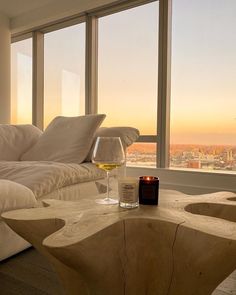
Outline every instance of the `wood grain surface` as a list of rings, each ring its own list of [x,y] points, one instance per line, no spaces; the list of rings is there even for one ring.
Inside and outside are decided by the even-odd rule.
[[[67,294],[112,294],[117,295],[126,294],[167,294],[171,295],[190,294],[209,295],[236,267],[236,203],[234,199],[235,194],[224,192],[198,196],[189,196],[173,191],[161,191],[159,206],[143,206],[130,210],[126,210],[113,205],[109,206],[96,204],[93,199],[76,202],[69,202],[53,200],[45,201],[47,208],[26,209],[8,212],[2,215],[10,227],[31,243],[48,258],[59,275]]]

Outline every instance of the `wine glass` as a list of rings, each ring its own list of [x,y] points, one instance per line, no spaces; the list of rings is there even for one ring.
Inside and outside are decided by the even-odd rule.
[[[107,175],[107,194],[106,198],[102,199],[97,199],[96,202],[100,204],[117,204],[118,200],[110,198],[109,193],[110,195],[109,183],[110,171],[118,167],[119,167],[125,163],[125,156],[122,144],[120,138],[121,137],[98,137],[96,141],[94,151],[93,150],[92,162],[99,168],[106,171]]]

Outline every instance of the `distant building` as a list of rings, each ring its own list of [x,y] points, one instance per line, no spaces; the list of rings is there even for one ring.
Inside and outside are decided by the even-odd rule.
[[[227,162],[233,161],[234,160],[233,155],[233,151],[231,150],[227,150],[227,152],[226,156]]]
[[[187,168],[198,169],[202,168],[201,167],[201,162],[198,160],[190,160],[189,162],[188,160],[187,167]]]

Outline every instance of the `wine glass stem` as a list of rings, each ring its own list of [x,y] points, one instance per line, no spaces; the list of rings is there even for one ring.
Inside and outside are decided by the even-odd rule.
[[[110,177],[110,172],[108,171],[106,171],[107,175],[107,195],[105,199],[105,200],[109,200],[110,198],[110,187],[109,183]]]

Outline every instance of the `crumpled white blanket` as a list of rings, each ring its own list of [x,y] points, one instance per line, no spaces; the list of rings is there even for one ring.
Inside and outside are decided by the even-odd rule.
[[[36,199],[40,197],[50,193],[55,190],[66,186],[75,184],[83,182],[91,181],[99,179],[104,178],[104,172],[91,163],[73,164],[75,163],[63,163],[47,161],[0,161],[0,179],[6,179],[23,185],[29,188],[35,195]]]

